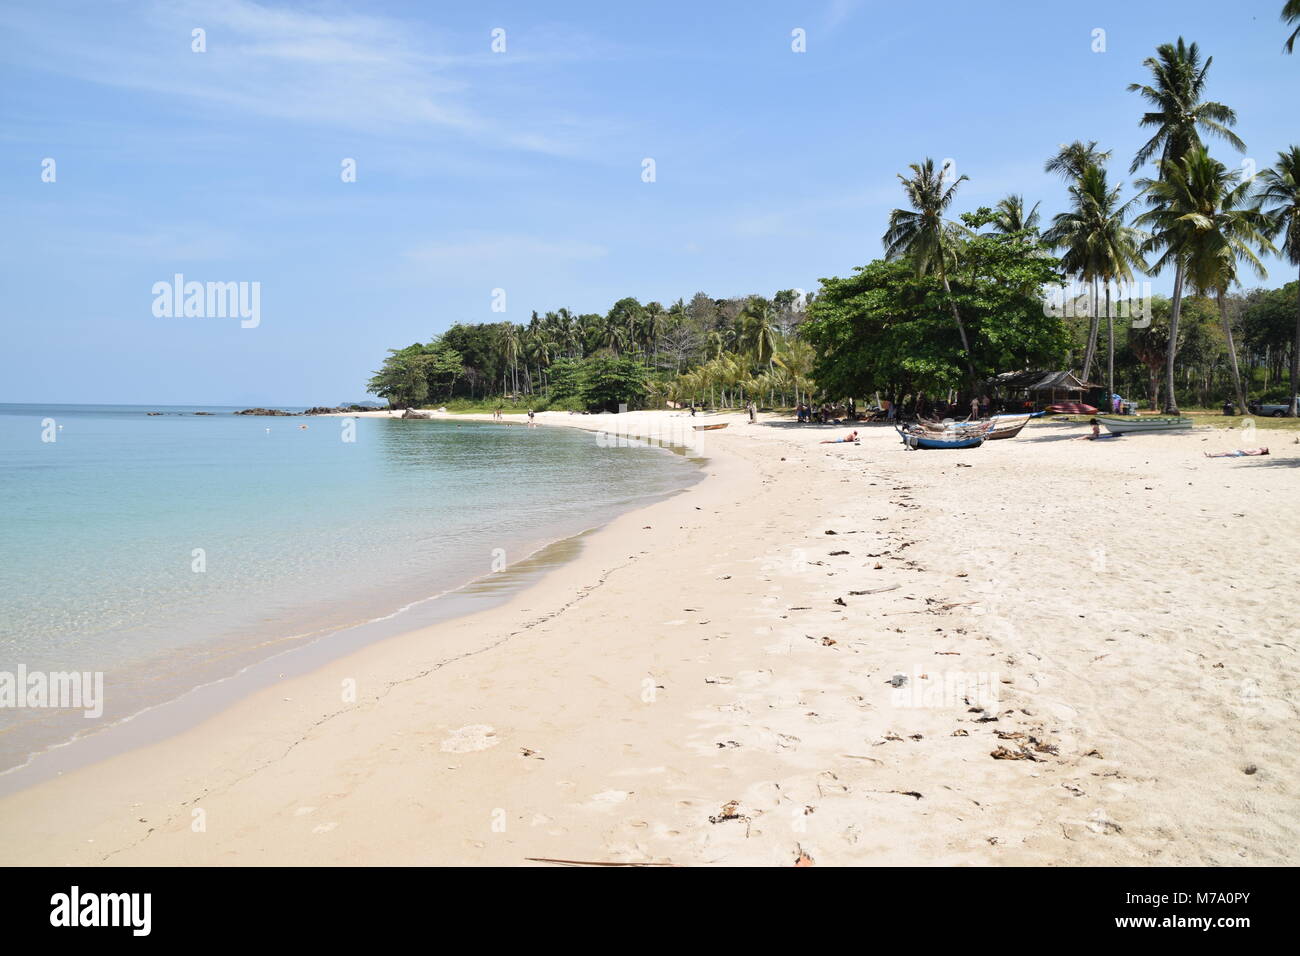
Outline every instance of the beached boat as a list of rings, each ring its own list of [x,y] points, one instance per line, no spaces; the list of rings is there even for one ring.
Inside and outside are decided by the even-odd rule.
[[[1140,433],[1179,430],[1191,428],[1194,423],[1190,417],[1158,416],[1097,416],[1097,420],[1112,434]]]
[[[1019,415],[1000,415],[994,416],[989,420],[994,424],[988,433],[987,440],[1009,439],[1018,435],[1028,422],[1031,416],[1027,414]]]
[[[1046,406],[1046,411],[1053,414],[1083,414],[1092,415],[1097,412],[1097,408],[1082,402],[1068,401]]]
[[[977,447],[983,443],[991,427],[991,423],[974,423],[983,427],[954,429],[939,432],[916,427],[908,429],[896,428],[905,445],[911,449],[952,449]]]
[[[699,425],[692,426],[693,430],[700,431],[723,429],[727,427],[729,423],[717,423],[713,424]]]

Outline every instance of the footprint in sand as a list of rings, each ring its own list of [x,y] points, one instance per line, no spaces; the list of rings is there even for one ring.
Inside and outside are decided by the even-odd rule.
[[[495,730],[489,725],[467,725],[456,730],[440,744],[442,752],[459,753],[465,753],[489,749],[499,743],[495,735]]]
[[[338,822],[329,822],[314,827],[312,831],[315,834],[322,834],[330,832],[338,826]]]
[[[294,810],[294,816],[304,816],[315,812],[316,807],[304,806]]]

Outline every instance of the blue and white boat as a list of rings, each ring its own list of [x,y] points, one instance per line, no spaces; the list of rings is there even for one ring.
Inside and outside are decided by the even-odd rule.
[[[907,447],[911,449],[952,449],[977,447],[985,441],[991,427],[991,423],[980,423],[981,427],[956,429],[943,432],[931,432],[915,427],[905,430],[901,428],[896,429]]]

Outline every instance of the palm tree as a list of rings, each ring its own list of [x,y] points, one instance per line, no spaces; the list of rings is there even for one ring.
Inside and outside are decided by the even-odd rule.
[[[1036,231],[1040,221],[1038,210],[1040,203],[1036,203],[1026,214],[1023,195],[1010,194],[998,202],[994,212],[993,228],[997,233],[1008,234],[1025,231]]]
[[[1206,85],[1206,76],[1213,59],[1209,56],[1202,65],[1196,42],[1188,46],[1180,36],[1176,44],[1163,44],[1157,48],[1157,55],[1146,59],[1143,64],[1152,71],[1154,85],[1130,84],[1127,90],[1138,92],[1153,108],[1140,121],[1141,127],[1155,127],[1155,134],[1137,152],[1129,170],[1133,174],[1146,162],[1159,154],[1159,167],[1164,171],[1166,161],[1176,162],[1201,143],[1200,130],[1221,137],[1241,152],[1246,145],[1228,128],[1236,123],[1236,112],[1221,103],[1200,101]]]
[[[1176,415],[1178,411],[1174,390],[1175,364],[1184,283],[1192,272],[1193,283],[1213,287],[1214,239],[1206,235],[1214,231],[1215,221],[1213,213],[1222,197],[1216,166],[1222,168],[1201,146],[1179,160],[1162,160],[1160,178],[1156,180],[1143,179],[1138,184],[1145,192],[1150,209],[1137,218],[1138,225],[1152,225],[1153,233],[1143,246],[1143,251],[1162,253],[1151,269],[1157,273],[1171,263],[1175,267],[1166,367],[1166,413]],[[1231,248],[1233,252],[1241,252],[1240,246]]]
[[[1092,166],[1102,167],[1110,159],[1111,151],[1098,151],[1096,140],[1085,144],[1081,141],[1077,140],[1070,144],[1061,144],[1057,153],[1046,161],[1044,171],[1048,173],[1060,174],[1068,181],[1077,181],[1086,169]]]
[[[647,341],[652,347],[652,367],[657,368],[657,348],[659,339],[665,327],[668,315],[661,304],[657,302],[650,302],[645,307],[643,321],[643,326]]]
[[[1094,285],[1088,340],[1083,367],[1084,380],[1090,377],[1095,356],[1101,311],[1097,289],[1097,282],[1105,283],[1105,310],[1108,322],[1108,387],[1113,394],[1114,335],[1110,291],[1112,282],[1133,279],[1132,266],[1146,269],[1139,249],[1146,235],[1126,223],[1129,208],[1135,200],[1120,204],[1121,187],[1109,188],[1104,168],[1092,164],[1082,169],[1075,185],[1070,187],[1073,210],[1056,215],[1043,238],[1053,249],[1063,249],[1062,264],[1064,271]]]
[[[960,224],[944,219],[943,215],[953,201],[957,187],[970,177],[961,174],[951,185],[945,185],[941,171],[936,170],[932,159],[928,158],[920,164],[911,164],[912,178],[898,175],[912,210],[895,209],[891,212],[888,229],[883,238],[887,259],[909,257],[918,275],[937,273],[945,291],[960,338],[971,383],[976,379],[967,332],[951,292],[948,276],[949,267],[954,264],[959,243],[968,230]]]
[[[520,337],[521,328],[513,323],[507,322],[502,324],[500,342],[505,359],[506,367],[513,368],[513,391],[518,392],[518,361],[522,353],[522,345]],[[510,391],[503,377],[503,391]]]
[[[787,339],[781,350],[774,357],[774,363],[789,374],[795,393],[796,404],[802,400],[801,394],[810,390],[812,386],[811,375],[815,363],[816,353],[812,345],[797,338]]]
[[[1300,0],[1287,0],[1280,16],[1285,23],[1300,23]],[[1297,26],[1285,43],[1286,53],[1293,53],[1296,42],[1300,37],[1300,25]],[[1291,415],[1295,415],[1294,408]]]
[[[776,349],[778,336],[777,325],[779,317],[772,303],[765,299],[755,296],[750,299],[741,315],[745,323],[745,341],[757,364],[766,364],[771,367],[773,355]]]
[[[1247,204],[1251,183],[1239,181],[1239,172],[1229,170],[1202,147],[1192,151],[1184,160],[1187,192],[1182,193],[1183,182],[1178,182],[1179,204],[1185,224],[1186,281],[1198,294],[1216,297],[1230,360],[1230,365],[1238,407],[1245,409],[1246,399],[1242,386],[1226,299],[1228,288],[1237,280],[1238,262],[1244,260],[1261,279],[1267,273],[1254,251],[1254,247],[1274,251],[1266,236],[1269,221],[1258,209]]]
[[[1293,266],[1300,266],[1300,146],[1293,145],[1286,151],[1280,152],[1275,166],[1263,172],[1260,177],[1262,188],[1257,198],[1263,213],[1267,218],[1271,235],[1282,236],[1281,253]],[[1292,397],[1289,412],[1291,418],[1300,415],[1300,320],[1300,296],[1298,294],[1296,331],[1291,353],[1290,380]],[[1300,0],[1291,0],[1287,7],[1300,7]],[[1300,8],[1295,13],[1300,17]]]

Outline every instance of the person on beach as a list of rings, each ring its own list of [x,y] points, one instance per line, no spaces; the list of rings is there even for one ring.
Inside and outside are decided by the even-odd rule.
[[[858,430],[854,430],[843,438],[824,440],[819,443],[854,443],[858,442]]]
[[[751,401],[746,406],[748,415],[749,423],[755,423],[756,419],[756,405]]]
[[[531,427],[535,427],[534,412],[531,408],[527,411],[528,425]]]
[[[1092,429],[1090,434],[1078,437],[1076,440],[1096,440],[1102,437],[1100,433],[1100,423],[1096,418],[1092,418],[1089,423]]]
[[[1226,452],[1214,453],[1204,452],[1206,458],[1232,458],[1250,456],[1266,456],[1270,454],[1268,447],[1260,447],[1251,449],[1242,449]]]

